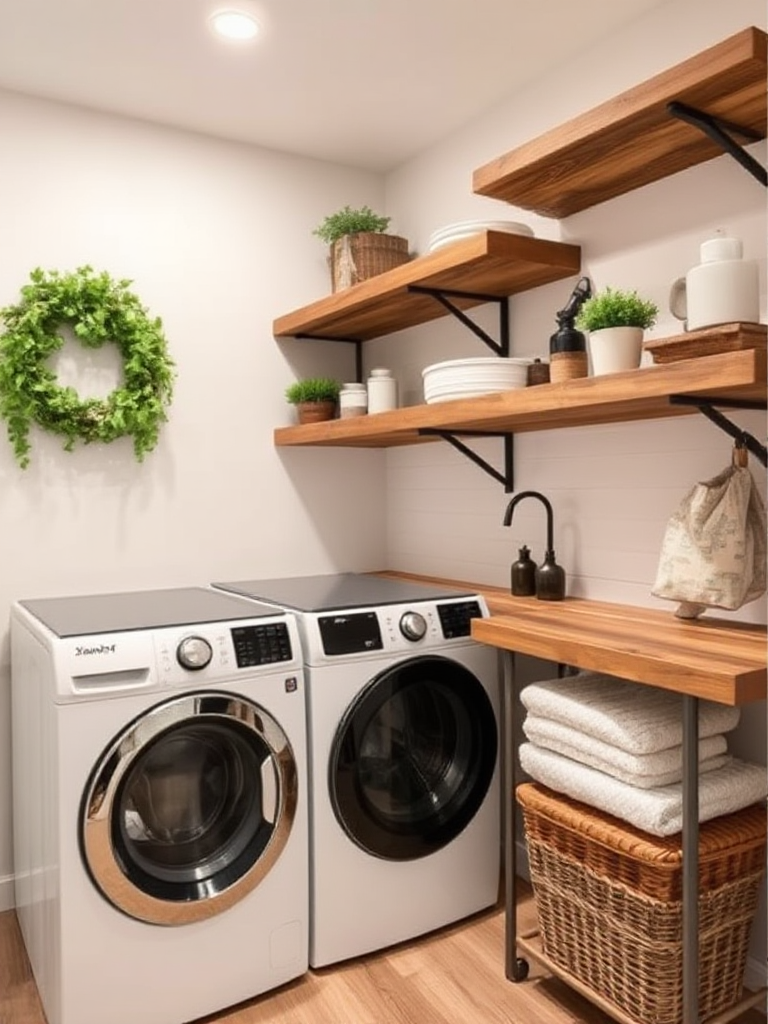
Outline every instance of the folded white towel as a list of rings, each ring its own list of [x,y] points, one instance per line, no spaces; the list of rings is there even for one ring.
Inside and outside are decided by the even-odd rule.
[[[573,676],[529,684],[521,690],[521,701],[528,712],[560,722],[630,753],[645,754],[678,746],[682,743],[682,696],[676,693],[594,672],[583,672]],[[739,708],[699,700],[699,738],[731,731],[739,722]]]
[[[528,713],[524,719],[523,728],[526,737],[535,744],[597,769],[617,779],[642,788],[653,788],[681,781],[683,774],[682,745],[647,754],[633,754],[590,736],[568,725]],[[720,734],[699,740],[699,773],[723,767],[728,760],[726,736]]]
[[[678,783],[655,789],[641,789],[616,780],[601,772],[526,741],[519,746],[520,765],[530,777],[554,790],[590,805],[657,836],[666,836],[682,831],[682,784]],[[765,767],[732,758],[724,767],[706,773],[699,778],[699,821],[703,822],[741,809],[766,798],[768,794],[768,778]]]

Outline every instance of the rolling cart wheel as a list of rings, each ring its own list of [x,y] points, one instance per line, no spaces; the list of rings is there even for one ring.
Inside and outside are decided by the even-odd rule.
[[[517,958],[515,964],[512,980],[517,983],[525,981],[529,974],[529,965],[528,961],[522,958]]]

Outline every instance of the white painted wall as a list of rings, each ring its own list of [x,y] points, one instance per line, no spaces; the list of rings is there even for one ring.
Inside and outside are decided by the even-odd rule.
[[[348,380],[355,372],[352,346],[291,340],[276,344],[271,329],[273,318],[330,291],[324,245],[310,233],[323,217],[345,203],[383,205],[383,182],[373,175],[6,94],[0,95],[0,133],[3,148],[0,196],[0,306],[14,304],[33,267],[66,271],[85,264],[134,281],[132,287],[153,315],[161,316],[178,373],[175,397],[157,449],[140,466],[133,458],[130,439],[64,454],[57,439],[35,432],[30,468],[19,470],[0,426],[0,907],[12,905],[12,865],[8,606],[15,598],[200,584],[213,580],[385,567],[385,463],[382,453],[274,449],[272,428],[293,422],[294,410],[284,400],[284,387],[296,377],[324,372]]]
[[[508,495],[479,469],[442,443],[386,452],[274,449],[271,429],[292,419],[281,393],[293,377],[323,371],[349,380],[354,363],[347,345],[272,340],[272,319],[329,292],[323,248],[310,232],[323,216],[345,203],[386,207],[396,230],[421,252],[436,226],[475,217],[523,219],[541,236],[582,245],[584,269],[597,285],[636,286],[665,306],[670,281],[698,262],[698,244],[719,226],[744,238],[745,256],[766,262],[765,191],[727,156],[558,223],[471,194],[472,170],[516,145],[750,24],[765,26],[764,0],[671,0],[636,25],[542,80],[383,180],[364,173],[0,93],[2,154],[0,304],[13,304],[32,267],[70,269],[85,263],[129,279],[152,313],[162,316],[179,373],[176,397],[158,449],[140,468],[132,460],[129,441],[63,455],[54,439],[35,435],[31,469],[21,472],[0,439],[1,624],[11,599],[24,597],[203,583],[211,579],[382,567],[427,572],[504,585],[520,543],[541,555],[545,528],[539,507],[521,507],[510,530],[501,526]],[[690,485],[719,471],[730,459],[730,441],[701,417],[523,435],[515,441],[516,487],[546,492],[555,507],[555,547],[574,594],[647,605],[665,523]],[[396,371],[406,403],[420,402],[420,372],[429,362],[478,353],[478,342],[449,318],[365,345],[365,365],[387,364]],[[547,338],[575,280],[536,289],[511,301],[513,353],[547,355]],[[8,630],[0,626],[0,909],[12,905]],[[738,729],[737,753],[765,760],[765,713]],[[765,440],[764,414],[736,412],[732,418]],[[501,442],[486,439],[477,449],[500,466]],[[743,610],[739,617],[765,621],[763,602]],[[753,948],[766,959],[762,914]],[[486,306],[477,317],[493,329],[495,310]],[[665,316],[656,333],[676,333],[678,325]],[[752,461],[753,472],[764,490],[766,473]],[[752,147],[764,161],[765,146]]]

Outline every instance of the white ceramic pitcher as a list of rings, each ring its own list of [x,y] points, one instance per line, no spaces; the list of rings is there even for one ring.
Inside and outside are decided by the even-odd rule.
[[[673,283],[670,294],[670,311],[679,319],[686,321],[686,329],[690,331],[730,323],[759,323],[759,273],[756,261],[743,259],[742,240],[732,237],[718,236],[703,242],[700,248],[701,263],[689,271],[685,278],[679,278]]]

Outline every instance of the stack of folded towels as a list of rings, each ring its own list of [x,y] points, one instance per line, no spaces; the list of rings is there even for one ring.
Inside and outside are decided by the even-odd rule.
[[[656,836],[667,836],[682,830],[682,697],[678,694],[591,671],[525,686],[520,697],[526,712],[523,727],[526,739],[519,747],[520,766],[531,778],[559,792],[597,808]],[[726,736],[739,722],[739,708],[699,700],[699,820],[703,822],[741,809],[768,796],[768,775],[764,766],[749,763],[729,755]]]

